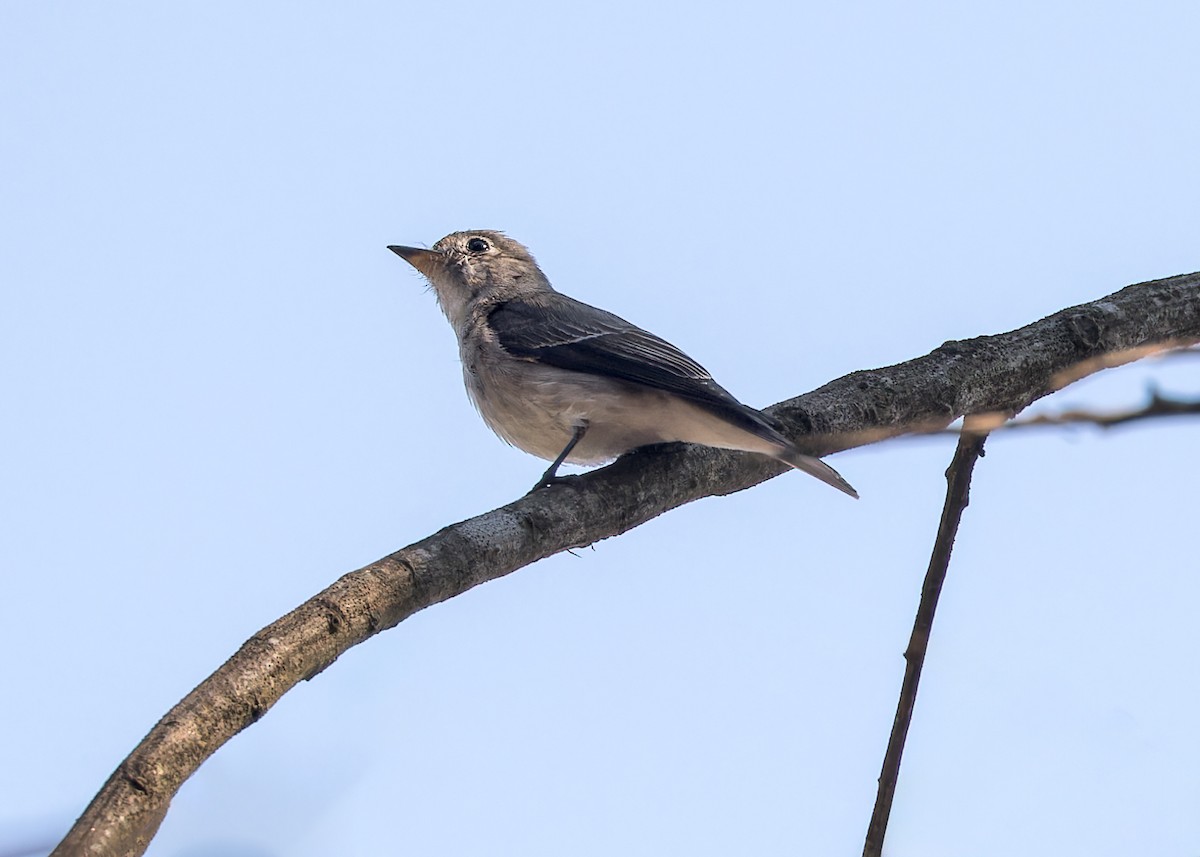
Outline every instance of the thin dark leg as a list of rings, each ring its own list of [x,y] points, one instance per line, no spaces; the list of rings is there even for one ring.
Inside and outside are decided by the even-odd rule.
[[[585,423],[574,428],[572,436],[562,451],[534,486],[530,489],[530,493],[566,477],[557,477],[556,471],[583,437],[589,426]]]

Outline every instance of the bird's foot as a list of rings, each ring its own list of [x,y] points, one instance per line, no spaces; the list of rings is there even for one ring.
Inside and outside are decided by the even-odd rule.
[[[568,484],[578,478],[577,475],[557,475],[553,468],[546,471],[538,481],[531,487],[526,496],[534,493],[540,489],[554,485]]]

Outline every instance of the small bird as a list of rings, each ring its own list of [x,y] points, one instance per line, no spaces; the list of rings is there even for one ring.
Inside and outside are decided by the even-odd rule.
[[[857,499],[857,491],[822,460],[801,453],[769,416],[738,401],[701,366],[670,343],[610,313],[556,292],[526,247],[497,230],[455,232],[437,241],[431,249],[388,246],[427,278],[458,339],[466,390],[488,426],[506,442],[552,463],[532,491],[555,482],[561,463],[598,464],[641,446],[676,441],[763,454],[799,469]]]

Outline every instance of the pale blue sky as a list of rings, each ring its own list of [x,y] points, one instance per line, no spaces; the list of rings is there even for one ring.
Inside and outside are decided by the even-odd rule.
[[[530,246],[560,290],[623,315],[684,347],[745,402],[764,406],[851,371],[908,359],[951,339],[1000,332],[1138,281],[1200,269],[1196,201],[1200,183],[1200,13],[1194,3],[716,4],[13,3],[0,5],[0,376],[3,392],[0,556],[7,592],[1,628],[0,852],[59,835],[153,722],[255,631],[352,568],[523,493],[545,465],[493,438],[463,395],[452,334],[421,281],[384,245],[428,243],[457,228],[501,228]],[[856,503],[799,474],[679,510],[623,537],[541,563],[420,615],[351,652],[219,752],[181,791],[149,854],[174,857],[419,853],[455,855],[859,854],[953,443],[924,440],[889,444],[832,459],[864,497]],[[890,830],[888,856],[1194,854],[1200,840],[1195,528],[1196,422],[1108,432],[1079,431],[995,438],[979,466],[929,656]],[[1196,361],[1093,378],[1046,405],[1116,407],[1138,403],[1153,376],[1170,392],[1196,393]]]

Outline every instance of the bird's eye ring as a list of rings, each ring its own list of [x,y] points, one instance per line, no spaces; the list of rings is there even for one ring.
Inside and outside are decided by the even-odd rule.
[[[477,253],[481,253],[487,251],[490,246],[488,242],[481,238],[476,237],[470,239],[467,243],[467,248],[470,252]]]

